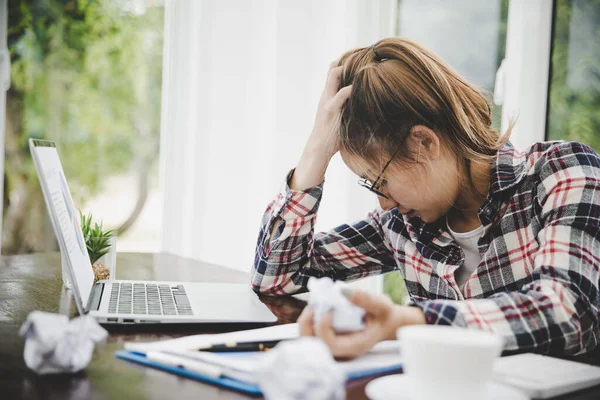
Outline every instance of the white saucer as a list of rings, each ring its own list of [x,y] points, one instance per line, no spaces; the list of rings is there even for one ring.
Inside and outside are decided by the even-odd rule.
[[[402,374],[396,374],[375,379],[367,384],[365,390],[367,397],[372,400],[410,400],[406,392],[407,382],[407,376]],[[487,392],[489,395],[483,400],[529,400],[528,396],[516,389],[500,384],[491,381],[487,386]]]

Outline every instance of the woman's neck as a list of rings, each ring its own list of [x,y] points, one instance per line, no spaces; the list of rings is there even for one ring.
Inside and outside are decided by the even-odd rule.
[[[448,212],[447,219],[449,225],[451,225],[453,231],[458,232],[467,232],[475,229],[481,225],[479,218],[478,212],[480,208],[486,200],[489,189],[491,177],[491,163],[471,162],[471,181],[474,189],[478,196],[471,190],[464,190],[457,200],[454,207]]]

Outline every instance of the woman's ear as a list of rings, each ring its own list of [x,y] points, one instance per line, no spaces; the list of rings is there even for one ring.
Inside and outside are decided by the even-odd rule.
[[[415,155],[415,159],[419,162],[426,160],[437,160],[441,155],[441,144],[439,136],[431,129],[422,125],[416,125],[411,129],[409,137],[409,147]]]

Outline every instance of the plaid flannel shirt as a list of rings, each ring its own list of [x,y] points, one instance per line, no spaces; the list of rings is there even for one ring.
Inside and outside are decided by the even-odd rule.
[[[422,308],[428,324],[450,325],[491,331],[503,337],[507,352],[535,352],[549,354],[576,354],[592,350],[597,345],[599,333],[600,223],[600,156],[584,144],[558,141],[537,143],[521,154],[509,143],[498,152],[492,171],[489,193],[478,214],[485,231],[478,244],[482,259],[476,270],[460,288],[455,281],[454,272],[464,263],[464,253],[449,234],[444,218],[432,223],[425,223],[418,217],[409,218],[394,209],[387,211],[377,208],[361,221],[340,226],[329,232],[315,233],[313,228],[322,192],[322,185],[302,191],[285,190],[267,208],[258,240],[251,284],[255,291],[270,295],[283,295],[305,291],[308,278],[328,276],[336,280],[349,280],[399,270],[404,278],[413,305]]]

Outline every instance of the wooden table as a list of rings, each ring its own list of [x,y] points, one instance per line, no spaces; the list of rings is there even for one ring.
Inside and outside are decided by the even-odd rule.
[[[91,363],[84,372],[73,375],[39,377],[27,369],[23,360],[23,339],[18,334],[18,328],[32,310],[58,312],[61,289],[60,268],[60,257],[58,252],[32,255],[0,257],[0,399],[143,399],[218,399],[222,400],[245,399],[249,396],[208,384],[180,377],[120,360],[113,355],[115,351],[122,348],[125,341],[151,341],[190,334],[224,332],[232,329],[229,325],[199,325],[175,328],[125,326],[111,329],[108,344],[98,347]],[[248,273],[165,254],[120,253],[118,257],[117,277],[121,279],[172,280],[210,282],[249,283]],[[262,297],[261,299],[279,319],[279,323],[295,322],[306,303],[294,298],[278,298]],[[365,378],[347,384],[347,399],[366,399],[363,388],[372,378]],[[577,400],[600,398],[600,388],[594,388],[561,398]],[[76,314],[73,306],[70,314]],[[235,326],[239,329],[245,326]]]

